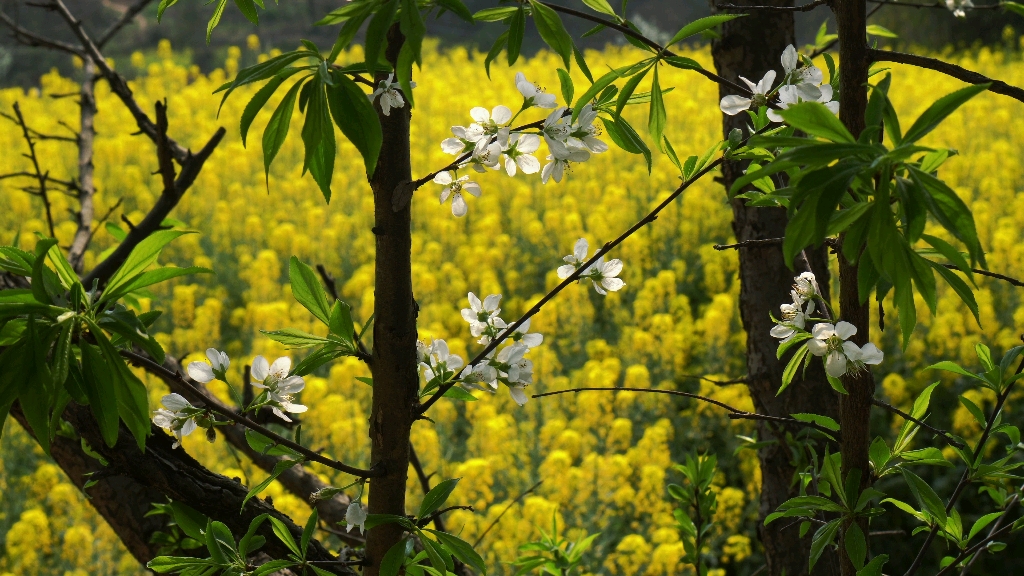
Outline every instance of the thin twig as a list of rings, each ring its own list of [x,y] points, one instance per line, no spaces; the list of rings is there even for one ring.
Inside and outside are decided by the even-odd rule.
[[[43,47],[69,53],[81,57],[85,54],[81,50],[69,44],[59,41],[49,39],[21,27],[11,18],[4,12],[0,10],[0,22],[7,26],[12,32],[15,39],[19,42],[28,46]]]
[[[55,231],[51,207],[47,190],[47,184],[48,172],[44,174],[41,170],[35,148],[35,144],[31,135],[30,130],[25,121],[17,101],[12,105],[17,118],[17,123],[21,126],[24,138],[28,146],[29,152],[27,156],[31,161],[35,171],[35,175],[39,185],[38,194],[41,198],[44,204],[46,217],[51,238],[55,238]]]
[[[529,488],[521,493],[502,510],[488,526],[478,537],[472,545],[474,549],[481,543],[483,539],[508,511],[513,506],[529,494],[533,492],[545,481],[543,479],[538,481]]]
[[[64,136],[56,135],[51,135],[43,133],[29,127],[28,128],[29,132],[38,140],[52,140],[76,142],[76,139]],[[16,124],[20,124],[18,120],[13,116],[1,111],[0,112],[0,116],[7,119]]]
[[[287,447],[297,452],[309,460],[360,478],[370,478],[383,476],[385,472],[383,467],[375,466],[368,470],[356,468],[326,457],[301,445],[279,435],[241,415],[219,405],[210,404],[206,407],[210,411],[257,432],[273,441],[279,445]],[[173,379],[180,385],[194,394],[202,395],[201,391],[194,385],[179,374],[171,371],[147,357],[125,349],[120,354],[135,364],[144,367],[147,371],[160,375],[160,377]]]
[[[424,495],[430,492],[431,488],[428,477],[425,473],[414,447],[410,443],[409,450],[409,457],[410,463],[415,471]],[[433,518],[436,530],[446,532],[442,518],[438,515]]]
[[[900,52],[869,49],[867,54],[870,61],[875,62],[892,62],[911,65],[936,71],[971,84],[990,84],[987,90],[1010,97],[1024,103],[1024,89],[1010,85],[1000,80],[996,80],[954,64],[934,58]]]
[[[913,422],[935,434],[942,437],[947,443],[960,449],[964,449],[965,445],[951,436],[948,432],[932,426],[917,418],[903,411],[898,408],[879,399],[873,397],[872,401],[873,405],[883,408],[909,421]]]
[[[1009,532],[1015,527],[1012,523],[1003,527],[997,531],[991,533],[984,539],[977,544],[963,551],[951,562],[934,576],[944,576],[954,570],[958,564],[968,557],[978,552],[985,547],[992,541],[1004,534]]]
[[[1012,381],[1002,393],[998,395],[996,403],[987,421],[986,426],[972,454],[979,454],[984,448],[994,426],[995,421],[1016,381]],[[940,528],[936,525],[929,533],[911,565],[903,576],[913,576],[919,568],[924,558],[925,553],[937,535]],[[971,468],[969,464],[955,488],[945,508],[946,512],[950,512],[961,494],[971,480]],[[1024,368],[1024,359],[1023,357],[1014,374],[1020,374]],[[950,568],[948,567],[938,574],[943,574]]]
[[[474,507],[467,505],[454,505],[439,510],[431,514],[424,518],[419,519],[417,522],[417,526],[422,527],[432,522],[435,522],[435,527],[438,518],[445,513],[455,510],[463,510],[474,511]],[[438,527],[438,531],[444,531],[444,530]]]
[[[828,4],[830,0],[815,0],[812,2],[798,6],[774,6],[768,5],[754,6],[750,6],[731,4],[716,4],[714,7],[721,10],[743,10],[766,11],[799,12],[808,12],[813,10],[818,7]]]
[[[1017,505],[1020,499],[1020,492],[1017,492],[1004,507],[1004,513],[999,516],[993,524],[988,533],[988,538],[992,538],[999,531],[1011,510]],[[960,576],[967,576],[971,568],[979,556],[975,555],[966,564],[960,574]]]
[[[744,384],[749,382],[748,377],[743,377],[726,380],[716,380],[703,376],[687,374],[677,374],[676,377],[681,378],[695,379],[707,382],[717,386],[725,386],[737,384]]]
[[[101,48],[110,40],[126,25],[138,14],[154,0],[137,0],[134,4],[127,9],[118,20],[107,29],[96,41],[97,46]]]
[[[867,2],[880,5],[893,6],[921,9],[924,8],[933,8],[945,10],[949,10],[948,6],[943,2],[939,2],[927,4],[905,2],[901,2],[892,0],[867,0]],[[1001,4],[984,4],[980,5],[974,5],[964,10],[994,10],[1002,8]]]
[[[984,270],[976,269],[971,269],[972,272],[976,274],[993,278],[1005,281],[1017,287],[1024,287],[1024,281],[1001,274]],[[952,264],[943,264],[944,267],[953,270],[960,270],[959,267]]]

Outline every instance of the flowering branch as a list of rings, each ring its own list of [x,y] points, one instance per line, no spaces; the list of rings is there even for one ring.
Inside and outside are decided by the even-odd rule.
[[[533,395],[532,398],[539,398],[567,393],[574,393],[588,391],[623,391],[662,394],[685,397],[698,400],[718,406],[728,411],[727,416],[731,419],[761,420],[787,424],[795,424],[800,426],[812,428],[831,436],[836,436],[837,432],[819,424],[785,417],[772,416],[744,411],[708,397],[682,391],[645,388],[630,388],[626,387],[618,388],[583,387],[549,392]]]
[[[724,157],[720,157],[679,185],[672,193],[649,213],[612,241],[605,243],[590,259],[583,263],[543,297],[521,317],[488,343],[486,347],[467,364],[471,366],[485,358],[554,297],[572,283],[576,281],[601,258],[644,226],[657,219],[658,215],[696,181],[722,164]],[[455,386],[464,369],[463,367],[452,379],[440,386],[428,400],[420,405],[418,412],[422,414],[441,398],[448,390]]]
[[[932,426],[890,404],[876,398],[872,400],[873,405],[883,408],[909,421],[913,422],[935,434],[942,437],[951,445],[961,449],[965,449],[965,445],[951,436],[948,432]]]
[[[870,62],[892,62],[911,65],[936,71],[958,79],[971,84],[989,84],[988,90],[992,92],[1010,97],[1024,103],[1024,89],[1010,85],[1000,80],[996,80],[954,64],[937,59],[913,54],[873,49],[868,49],[867,55]]]
[[[210,412],[218,414],[234,422],[257,432],[278,444],[289,448],[299,453],[307,459],[351,475],[362,478],[370,478],[382,476],[385,472],[383,468],[375,466],[369,470],[365,470],[353,467],[326,457],[303,446],[279,435],[239,414],[216,404],[211,404],[208,408]],[[201,391],[185,378],[144,356],[131,351],[122,351],[121,355],[137,365],[142,367],[164,379],[171,379],[193,394],[202,395]]]

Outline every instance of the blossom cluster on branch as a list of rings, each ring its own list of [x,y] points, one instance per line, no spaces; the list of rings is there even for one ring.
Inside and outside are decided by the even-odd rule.
[[[832,85],[824,80],[824,73],[807,58],[802,59],[793,45],[788,45],[781,57],[783,72],[782,82],[778,87],[772,88],[778,73],[774,70],[769,70],[756,84],[741,75],[740,78],[752,92],[750,97],[727,95],[720,100],[720,108],[726,115],[735,115],[748,110],[755,110],[773,103],[778,109],[784,109],[801,102],[820,102],[836,115],[839,110],[839,102],[833,100],[834,90]],[[784,119],[774,110],[768,109],[768,118],[774,122],[782,123]]]

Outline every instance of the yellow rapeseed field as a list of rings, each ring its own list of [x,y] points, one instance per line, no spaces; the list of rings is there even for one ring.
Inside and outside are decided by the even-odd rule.
[[[666,485],[681,478],[671,467],[691,451],[717,450],[721,469],[715,483],[720,504],[711,546],[716,569],[758,561],[756,534],[759,476],[755,452],[733,451],[754,428],[730,421],[713,407],[629,392],[568,395],[532,401],[519,409],[503,390],[470,403],[440,402],[413,430],[413,443],[426,469],[441,478],[462,477],[452,500],[475,509],[451,513],[448,525],[471,543],[520,493],[541,479],[540,487],[510,509],[480,543],[494,574],[509,574],[519,546],[556,521],[571,536],[602,532],[586,566],[589,573],[662,575],[686,573]],[[199,232],[182,238],[164,252],[167,263],[211,267],[217,276],[187,278],[157,287],[143,305],[165,310],[157,336],[171,354],[195,361],[209,345],[229,352],[234,382],[256,353],[273,358],[288,352],[258,332],[290,326],[317,332],[313,319],[290,295],[286,265],[290,255],[331,270],[360,323],[373,308],[372,198],[357,151],[340,137],[332,204],[326,205],[312,178],[300,176],[302,150],[297,121],[271,172],[267,191],[259,141],[269,110],[259,116],[244,148],[236,124],[253,89],[238,89],[217,117],[217,87],[242,65],[256,61],[258,41],[233,51],[224,67],[206,75],[184,65],[167,43],[157,53],[115,63],[121,69],[140,69],[132,88],[143,105],[167,97],[172,137],[196,149],[221,125],[229,133],[173,215]],[[536,316],[532,326],[546,338],[534,353],[536,392],[580,386],[688,389],[752,410],[743,386],[715,387],[687,375],[742,376],[744,337],[737,309],[737,254],[711,248],[731,238],[731,215],[722,187],[709,178],[692,187],[654,223],[629,240],[613,256],[624,260],[625,289],[602,298],[584,284],[568,290]],[[615,237],[675,187],[678,175],[665,157],[656,158],[651,176],[640,159],[615,148],[574,169],[561,184],[491,172],[477,178],[484,191],[461,220],[438,203],[437,186],[429,182],[413,197],[413,273],[422,339],[443,338],[465,359],[478,349],[459,314],[468,294],[503,293],[503,317],[515,318],[558,281],[554,270],[579,236],[597,244]],[[143,573],[83,497],[12,421],[6,424],[0,454],[0,575]],[[1024,179],[1024,119],[1019,102],[985,93],[956,113],[928,141],[960,150],[941,174],[973,208],[991,269],[1024,277]],[[412,124],[413,175],[428,173],[452,160],[439,149],[451,125],[468,123],[470,107],[520,103],[512,78],[518,70],[558,93],[557,57],[544,52],[509,69],[496,63],[486,78],[482,54],[433,46],[425,51]],[[973,366],[973,345],[982,337],[999,351],[1015,344],[1024,309],[1014,287],[978,279],[983,333],[950,289],[940,290],[939,314],[921,317],[920,336],[901,354],[893,326],[873,337],[887,352],[878,374],[892,403],[903,406],[936,375],[919,370],[940,357]],[[119,101],[100,84],[96,147],[97,215],[122,201],[110,222],[139,221],[160,192],[154,151]],[[349,358],[310,378],[300,401],[312,408],[304,417],[303,440],[350,464],[368,464],[367,416],[371,389],[354,378],[369,375],[365,366]],[[680,156],[701,152],[721,137],[717,87],[695,74],[663,67],[660,84],[676,88],[667,98],[668,134]],[[0,111],[18,101],[34,129],[60,134],[59,122],[78,123],[75,99],[48,96],[77,90],[75,82],[52,73],[42,78],[40,89],[0,91]],[[45,228],[41,205],[9,179],[0,181],[0,242],[30,247]],[[962,85],[933,72],[897,67],[891,97],[908,122],[937,97]],[[186,439],[184,449],[218,472],[253,486],[266,474],[198,433]],[[1024,86],[1024,68],[1018,54],[980,50],[944,56],[984,74]],[[0,122],[0,173],[25,170],[24,145],[16,125]],[[66,143],[40,142],[45,167],[58,179],[76,176],[75,151]],[[74,233],[74,200],[57,194],[52,200],[62,246]],[[611,48],[586,55],[595,72],[636,60],[632,48]],[[267,492],[278,507],[301,523],[310,509],[275,483]],[[116,240],[101,227],[85,262],[88,270]],[[958,432],[968,433],[973,422],[967,413],[952,415]],[[682,52],[710,68],[710,53],[703,48]],[[313,468],[336,486],[347,478],[326,468]],[[635,125],[646,126],[646,108],[628,112]],[[148,379],[154,407],[166,388]],[[412,478],[407,489],[413,505],[423,496]],[[342,60],[361,61],[357,48]],[[587,81],[574,70],[578,88]]]

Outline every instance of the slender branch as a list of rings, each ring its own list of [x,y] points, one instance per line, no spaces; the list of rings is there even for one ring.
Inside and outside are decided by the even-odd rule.
[[[731,419],[761,420],[813,428],[831,436],[837,435],[836,431],[812,422],[806,422],[791,418],[765,415],[743,411],[724,403],[705,396],[681,391],[644,388],[630,388],[624,387],[616,388],[583,387],[549,392],[532,395],[533,399],[563,394],[590,391],[614,392],[625,391],[671,395],[684,397],[698,400],[721,407],[728,412],[727,416]]]
[[[965,449],[965,445],[951,436],[948,432],[932,426],[890,404],[876,398],[871,401],[874,405],[885,409],[909,421],[913,422],[935,434],[944,438],[949,444],[961,449]]]
[[[714,244],[713,247],[715,250],[720,251],[731,249],[748,248],[754,248],[772,246],[777,246],[783,243],[784,238],[768,238],[766,239],[755,239],[747,240],[731,244]]]
[[[48,48],[72,54],[80,57],[84,56],[82,50],[63,42],[49,39],[21,27],[11,18],[4,12],[0,10],[0,22],[7,26],[12,32],[13,37],[19,42],[28,46]]]
[[[137,102],[125,79],[113,70],[96,45],[85,31],[81,21],[72,14],[62,0],[50,0],[41,6],[58,12],[71,29],[82,45],[85,51],[85,55],[92,58],[100,72],[110,85],[112,91],[120,98],[134,118],[142,133],[146,134],[151,140],[156,141],[159,133],[156,125],[142,109]],[[190,157],[190,152],[175,141],[168,139],[168,144],[176,161],[180,164],[184,164]]]
[[[384,470],[376,467],[369,470],[365,470],[350,466],[326,457],[305,447],[279,435],[241,415],[221,405],[210,403],[207,407],[210,411],[257,432],[269,438],[279,445],[287,447],[299,453],[307,459],[351,475],[362,478],[371,478],[383,475]],[[201,395],[202,393],[197,387],[180,375],[158,364],[151,359],[131,351],[121,351],[122,355],[133,363],[144,368],[148,371],[166,379],[173,379],[180,385],[194,394]]]
[[[32,162],[39,187],[38,194],[41,198],[44,204],[46,217],[51,238],[55,238],[55,231],[51,207],[47,190],[47,184],[48,172],[44,174],[41,170],[35,148],[35,143],[31,135],[30,130],[25,121],[19,105],[16,101],[13,106],[17,119],[17,123],[22,129],[23,136],[27,144],[29,151],[28,157]]]
[[[1024,103],[1024,89],[1010,85],[1000,80],[996,80],[954,64],[937,59],[919,55],[873,49],[868,49],[868,59],[873,62],[892,62],[906,64],[933,70],[971,84],[981,84],[990,83],[988,90],[992,92],[1010,97]]]
[[[828,4],[830,0],[815,0],[810,3],[798,6],[772,6],[768,5],[762,6],[749,6],[730,4],[715,4],[715,9],[726,10],[745,10],[768,11],[797,12],[808,12],[813,10],[818,7]]]
[[[127,9],[118,20],[107,29],[96,41],[96,45],[101,48],[110,40],[139,13],[150,4],[154,0],[137,0],[134,4]]]
[[[483,539],[508,511],[511,507],[523,499],[524,497],[533,492],[543,483],[543,479],[538,481],[528,489],[522,492],[502,510],[481,534],[477,538],[471,546],[475,549],[481,543]]]
[[[998,395],[996,404],[988,419],[984,430],[972,454],[979,454],[983,450],[996,420],[1016,381],[1010,383],[1002,393]],[[928,534],[913,562],[906,572],[904,576],[913,576],[919,568],[924,558],[925,553],[937,535],[939,527],[935,526]],[[947,504],[945,510],[949,513],[964,490],[971,480],[971,468],[969,464],[964,471]],[[1024,368],[1024,359],[1023,357],[1014,374],[1020,374]],[[945,569],[940,574],[945,573]]]
[[[749,382],[748,377],[743,377],[726,380],[717,380],[698,375],[684,374],[677,374],[676,378],[684,378],[695,379],[707,382],[717,386],[725,386],[737,384],[744,384]]]
[[[326,269],[322,264],[317,264],[316,268],[328,290],[328,293],[332,296],[335,301],[341,300],[338,293],[335,278]],[[354,335],[357,348],[356,357],[369,365],[372,361],[372,355],[360,338],[358,332]]]
[[[455,510],[463,510],[474,511],[474,507],[467,505],[454,505],[439,510],[417,521],[417,526],[421,527],[425,526],[431,522],[435,522],[435,527],[438,518],[445,513]],[[439,532],[444,530],[438,528]]]
[[[83,65],[83,79],[79,90],[80,128],[75,139],[78,149],[78,160],[79,182],[78,191],[79,211],[77,216],[78,226],[68,252],[68,259],[74,270],[81,275],[84,264],[84,255],[93,236],[94,200],[95,190],[93,156],[94,149],[95,129],[94,119],[97,112],[95,95],[96,67],[91,58],[85,58]]]
[[[56,135],[51,135],[43,133],[29,127],[27,127],[30,133],[38,140],[54,140],[61,141],[76,142],[76,139],[71,137]],[[20,124],[15,117],[4,112],[0,111],[0,116],[7,119],[16,124]]]
[[[540,299],[535,305],[494,339],[465,366],[471,366],[485,358],[492,351],[512,334],[527,320],[537,313],[549,301],[573,282],[577,281],[585,270],[645,225],[655,220],[662,211],[696,181],[719,166],[724,160],[720,157],[682,183],[649,213],[620,235],[597,250],[592,257]],[[424,403],[418,408],[421,415],[441,398],[447,391],[455,385],[465,368],[464,366],[450,381],[444,384]]]
[[[1017,505],[1020,499],[1020,492],[1017,492],[1004,507],[1004,513],[999,516],[993,524],[988,533],[987,538],[993,538],[998,531],[999,531],[1011,510]],[[977,559],[979,555],[974,555],[967,563],[961,571],[960,576],[966,576]]]
[[[669,57],[677,57],[677,55],[667,48],[648,38],[642,34],[626,26],[599,17],[592,14],[551,3],[542,2],[542,4],[556,11],[602,25],[638,40],[659,53]],[[702,68],[697,68],[695,72],[719,84],[727,86],[742,94],[752,94],[749,89]]]
[[[414,447],[410,444],[410,463],[415,471],[424,495],[430,492],[431,488],[428,477],[425,472],[419,459]],[[446,532],[443,521],[439,514],[432,519],[438,531]],[[425,525],[426,523],[421,524]]]
[[[1024,287],[1024,281],[998,273],[977,269],[971,269],[972,272],[976,274],[1001,280],[1005,281],[1017,287]],[[959,270],[959,267],[951,264],[943,264],[944,267],[953,270]]]
[[[994,532],[990,532],[988,536],[977,544],[963,551],[949,564],[934,576],[943,576],[953,572],[958,564],[968,557],[978,552],[985,547],[991,542],[1004,534],[1009,532],[1014,528],[1014,524],[1009,524]]]

